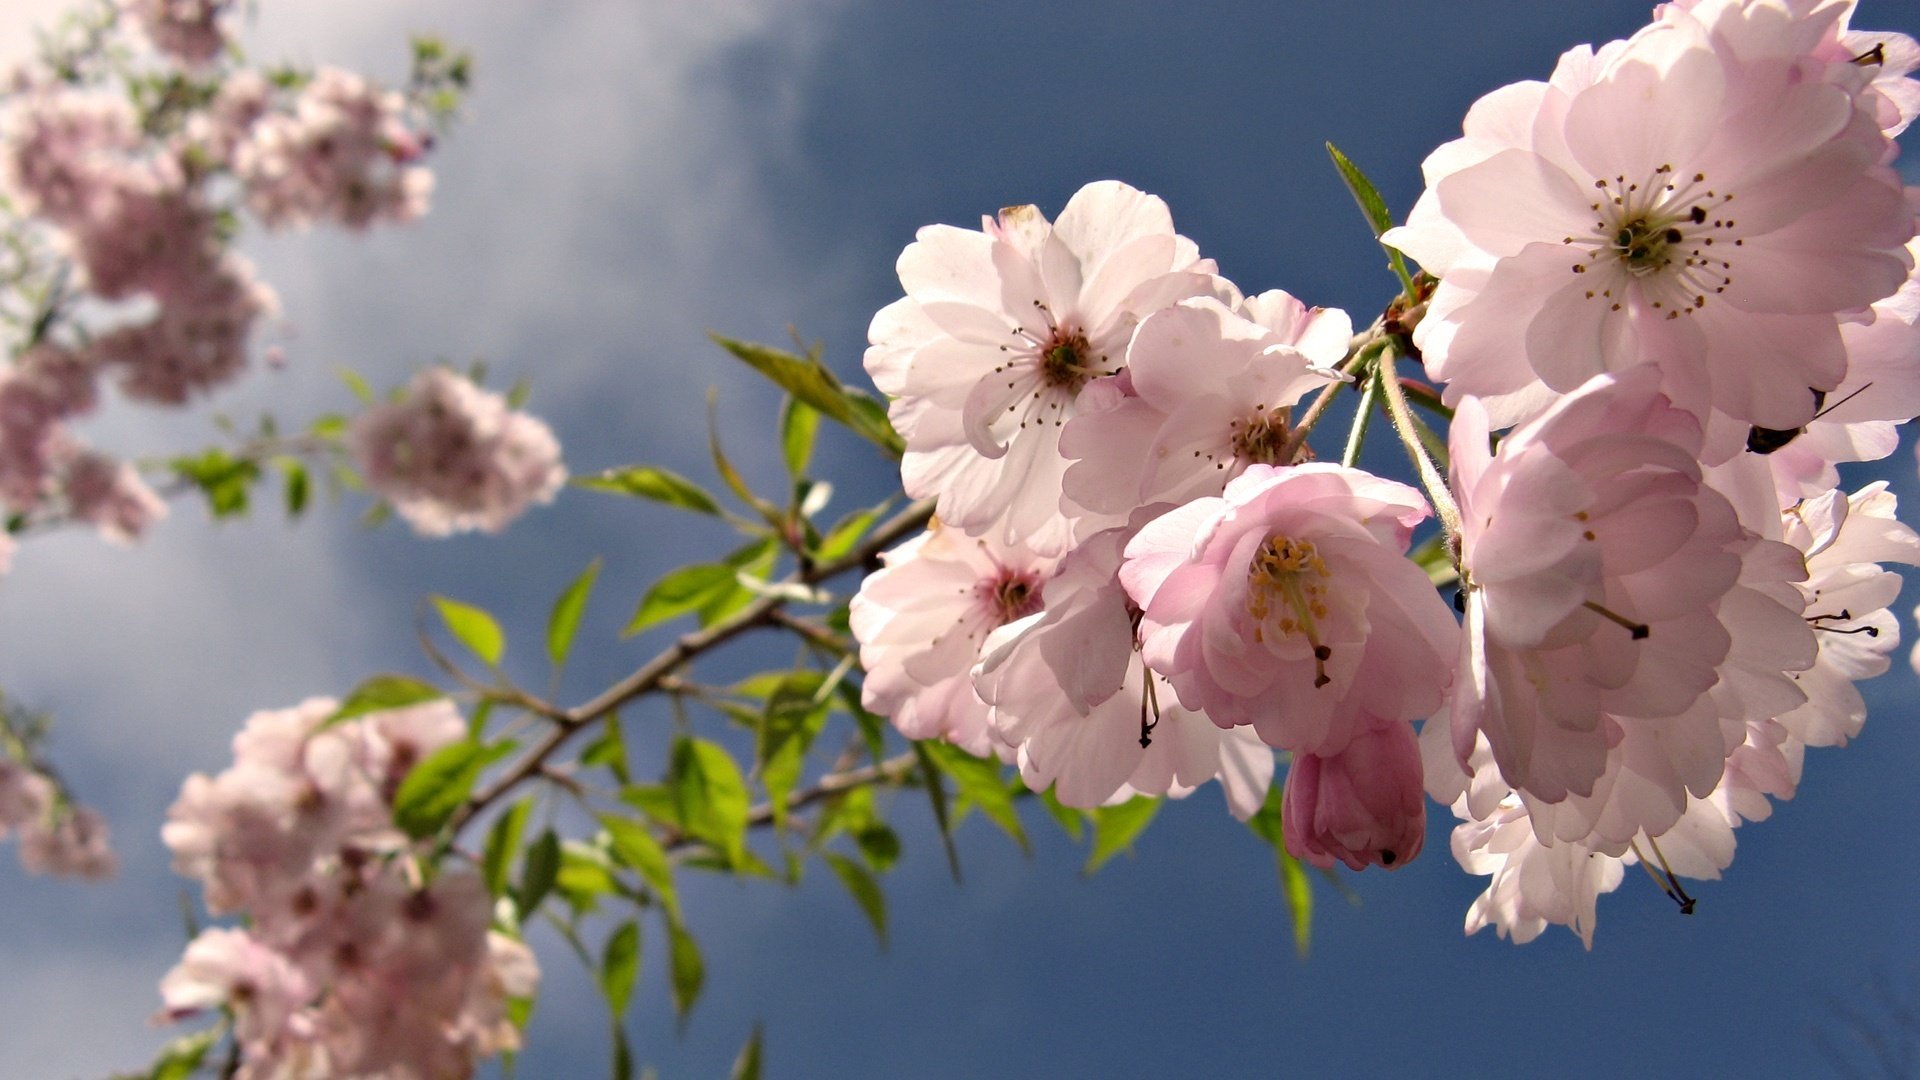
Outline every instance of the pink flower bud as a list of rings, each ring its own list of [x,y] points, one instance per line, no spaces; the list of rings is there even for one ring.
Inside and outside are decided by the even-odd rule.
[[[1355,871],[1375,863],[1392,869],[1415,858],[1423,846],[1425,821],[1420,754],[1411,725],[1400,721],[1374,725],[1333,756],[1296,755],[1287,777],[1283,821],[1287,852],[1324,869],[1338,859]]]

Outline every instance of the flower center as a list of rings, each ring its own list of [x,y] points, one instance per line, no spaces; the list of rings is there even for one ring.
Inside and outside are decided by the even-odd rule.
[[[1725,249],[1744,245],[1736,221],[1724,211],[1735,196],[1708,187],[1705,173],[1694,173],[1690,179],[1677,178],[1672,164],[1662,164],[1645,181],[1631,182],[1624,175],[1593,181],[1600,197],[1589,206],[1596,218],[1587,237],[1565,236],[1562,244],[1585,250],[1585,257],[1571,266],[1572,273],[1603,272],[1585,292],[1586,299],[1607,303],[1612,311],[1622,310],[1627,285],[1637,285],[1652,307],[1674,320],[1705,307],[1711,297],[1725,293],[1733,282]],[[1718,242],[1721,252],[1711,250]]]
[[[1040,350],[1038,364],[1041,380],[1046,386],[1076,392],[1091,378],[1100,373],[1090,363],[1092,349],[1084,332],[1056,329],[1047,343]]]
[[[1248,614],[1255,620],[1254,641],[1264,643],[1266,626],[1274,625],[1283,638],[1299,633],[1313,646],[1316,670],[1315,687],[1331,682],[1325,671],[1325,661],[1331,657],[1331,649],[1319,640],[1318,620],[1327,617],[1326,590],[1331,574],[1312,542],[1277,534],[1267,539],[1256,553],[1249,569]]]
[[[1281,456],[1290,434],[1285,410],[1268,410],[1261,404],[1252,416],[1231,422],[1231,445],[1234,456],[1244,463],[1281,464]]]
[[[1031,572],[1003,571],[1000,576],[982,581],[977,587],[982,599],[998,620],[996,627],[1018,620],[1041,610],[1043,601],[1041,585]]]

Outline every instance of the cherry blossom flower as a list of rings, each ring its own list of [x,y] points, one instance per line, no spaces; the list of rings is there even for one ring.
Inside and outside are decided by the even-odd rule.
[[[1708,445],[1715,460],[1735,451],[1747,425],[1790,431],[1811,419],[1817,394],[1835,391],[1847,371],[1838,318],[1893,293],[1910,271],[1914,215],[1887,160],[1891,148],[1876,116],[1883,95],[1866,92],[1872,73],[1841,61],[1811,79],[1788,61],[1803,54],[1804,20],[1769,17],[1758,0],[1702,5],[1697,14],[1673,9],[1629,41],[1566,53],[1549,83],[1518,83],[1482,98],[1466,118],[1466,136],[1437,150],[1425,163],[1428,187],[1406,225],[1385,237],[1443,279],[1414,335],[1434,376],[1448,381],[1447,401],[1483,396],[1495,427],[1520,421],[1598,373],[1658,361],[1671,399],[1711,422]]]
[[[120,7],[157,49],[188,66],[203,66],[216,59],[226,47],[227,37],[221,22],[232,0],[119,0]]]
[[[1024,783],[1036,791],[1052,788],[1057,799],[1066,806],[1092,807],[1142,794],[1181,797],[1217,776],[1232,813],[1245,820],[1261,808],[1274,771],[1273,752],[1246,731],[1224,731],[1198,712],[1180,706],[1164,679],[1148,675],[1132,640],[1135,610],[1115,577],[1127,529],[1099,533],[1068,555],[1045,588],[1045,609],[1002,627],[989,635],[975,681],[977,692],[991,707],[990,721],[999,738],[1014,747]]]
[[[160,986],[170,1020],[218,1006],[233,1010],[247,1076],[382,1076],[418,1078],[471,1075],[476,1058],[518,1047],[518,1033],[507,1015],[507,998],[531,995],[539,972],[525,945],[490,929],[492,898],[476,871],[446,866],[424,883],[413,861],[422,855],[392,823],[391,799],[409,770],[435,750],[466,737],[466,724],[445,700],[327,725],[338,703],[314,698],[292,709],[257,713],[234,742],[234,764],[216,777],[190,776],[162,834],[180,872],[202,880],[211,911],[245,915],[247,930],[207,931]]]
[[[1814,665],[1795,676],[1808,701],[1778,719],[1799,742],[1815,747],[1842,746],[1861,731],[1867,708],[1854,683],[1883,674],[1900,642],[1899,622],[1889,609],[1901,590],[1901,578],[1883,563],[1920,564],[1920,536],[1896,518],[1896,501],[1884,482],[1876,482],[1849,496],[1837,490],[1803,501],[1784,512],[1784,540],[1805,553],[1808,578],[1800,587],[1806,598],[1807,620],[1814,628],[1819,650]]]
[[[1339,309],[1311,309],[1277,289],[1250,300],[1239,313],[1212,297],[1193,298],[1144,318],[1127,349],[1125,372],[1082,393],[1079,413],[1061,430],[1060,449],[1072,462],[1064,474],[1065,508],[1081,517],[1083,532],[1119,525],[1139,506],[1217,494],[1249,464],[1289,464],[1278,456],[1289,441],[1289,408],[1306,394],[1341,377],[1331,369],[1343,359],[1351,333],[1351,320]]]
[[[447,368],[434,366],[417,375],[399,402],[374,406],[352,423],[348,436],[349,446],[370,487],[391,502],[399,514],[421,535],[440,536],[475,529],[496,533],[533,504],[551,502],[566,479],[558,444],[545,422],[510,407],[502,395],[484,390]]]
[[[1411,723],[1386,720],[1365,730],[1333,756],[1296,755],[1287,773],[1283,819],[1285,846],[1292,855],[1327,870],[1337,860],[1358,871],[1374,864],[1393,868],[1411,861],[1422,850],[1426,822],[1420,751]]]
[[[20,215],[41,215],[53,223],[70,227],[83,222],[97,212],[101,202],[133,166],[129,164],[141,145],[139,119],[126,96],[73,90],[61,85],[31,86],[14,97],[4,116],[4,138],[0,145],[0,182]]]
[[[1477,402],[1464,402],[1452,431],[1454,484],[1460,498],[1466,627],[1451,713],[1454,750],[1462,768],[1482,744],[1544,843],[1576,842],[1618,856],[1637,835],[1661,836],[1720,783],[1728,751],[1739,744],[1748,723],[1772,719],[1807,703],[1795,681],[1817,660],[1815,637],[1804,619],[1806,566],[1797,549],[1744,528],[1733,501],[1707,484],[1696,459],[1702,439],[1699,423],[1656,391],[1657,374],[1645,366],[1620,377],[1600,376],[1508,436],[1490,456],[1485,417]],[[1781,530],[1770,487],[1757,500],[1774,536]]]
[[[174,291],[163,294],[160,309],[146,321],[117,328],[102,335],[93,345],[92,353],[120,374],[120,387],[131,399],[175,406],[229,382],[244,371],[255,324],[278,310],[278,302],[272,290],[254,278],[250,264],[229,252],[192,281],[179,283]]]
[[[983,538],[970,538],[937,523],[929,531],[882,556],[886,567],[866,577],[851,603],[850,622],[866,673],[862,702],[868,710],[889,717],[899,732],[911,739],[943,738],[979,757],[1012,751],[990,733],[989,708],[974,691],[971,675],[991,631],[1042,609],[1044,589],[1059,559]]]
[[[422,153],[423,139],[407,125],[405,103],[399,94],[375,86],[357,74],[334,68],[321,68],[301,91],[291,112],[272,112],[255,121],[233,154],[232,167],[244,186],[251,211],[270,228],[305,227],[323,219],[361,230],[377,223],[403,223],[425,213],[432,188],[432,173],[414,162]]]
[[[903,486],[912,498],[937,496],[940,520],[966,531],[1058,555],[1071,543],[1070,524],[1059,512],[1063,459],[1059,450],[1060,429],[1077,413],[1081,391],[1092,381],[1120,370],[1133,329],[1147,315],[1190,296],[1237,296],[1190,241],[1176,234],[1164,202],[1113,180],[1083,186],[1051,225],[1036,206],[1013,207],[984,220],[981,232],[940,225],[924,227],[896,265],[906,296],[881,310],[872,322],[864,365],[880,390],[893,399],[889,415],[908,445],[902,465]]]
[[[1430,511],[1414,489],[1356,470],[1312,463],[1287,469],[1255,464],[1226,486],[1223,496],[1195,500],[1148,523],[1128,545],[1120,580],[1141,611],[1142,653],[1149,667],[1168,678],[1185,707],[1200,710],[1221,726],[1251,725],[1269,745],[1329,757],[1378,722],[1422,718],[1442,703],[1457,638],[1456,624],[1421,569],[1404,557],[1413,529]]]

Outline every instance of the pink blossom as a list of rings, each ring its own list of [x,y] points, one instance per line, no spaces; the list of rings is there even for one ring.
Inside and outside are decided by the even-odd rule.
[[[256,120],[233,154],[232,168],[246,190],[249,208],[269,228],[305,227],[323,219],[361,230],[379,222],[404,223],[425,213],[432,188],[432,173],[416,163],[422,139],[408,127],[401,95],[374,86],[357,74],[334,68],[321,68],[301,91],[292,111],[271,113]]]
[[[150,526],[167,515],[166,504],[142,479],[132,465],[90,450],[76,451],[66,463],[62,481],[72,518],[95,525],[104,537],[122,543],[131,543],[139,539]]]
[[[140,29],[158,50],[187,65],[202,66],[216,59],[226,47],[227,39],[222,22],[231,0],[119,0],[119,7]]]
[[[1820,32],[1799,20],[1771,17],[1770,5],[1750,0],[1673,10],[1628,41],[1566,53],[1550,83],[1518,83],[1482,98],[1466,118],[1466,137],[1438,149],[1425,163],[1428,187],[1407,223],[1386,237],[1443,280],[1414,336],[1435,376],[1448,381],[1448,402],[1483,396],[1495,426],[1521,421],[1597,374],[1657,361],[1670,397],[1688,411],[1725,417],[1708,428],[1714,460],[1734,452],[1746,425],[1792,430],[1812,417],[1816,392],[1833,392],[1846,372],[1838,318],[1893,293],[1910,270],[1914,215],[1887,160],[1891,148],[1877,115],[1882,96],[1867,90],[1871,75],[1849,63],[1826,64],[1811,78],[1793,62]]]
[[[1476,400],[1463,401],[1452,429],[1452,482],[1460,505],[1466,627],[1452,705],[1457,748],[1464,757],[1476,731],[1485,732],[1507,783],[1549,802],[1592,791],[1620,734],[1600,718],[1604,712],[1650,719],[1680,716],[1714,685],[1732,645],[1733,626],[1717,605],[1738,583],[1747,536],[1727,498],[1705,486],[1697,458],[1702,442],[1700,424],[1656,391],[1653,371],[1644,367],[1618,379],[1601,375],[1510,435],[1490,457],[1485,414]],[[1711,741],[1714,771],[1722,755],[1717,718],[1707,717],[1698,738]]]
[[[1167,677],[1185,707],[1200,710],[1221,726],[1251,725],[1270,746],[1330,757],[1377,722],[1423,717],[1443,701],[1457,627],[1422,570],[1403,557],[1413,529],[1429,512],[1424,499],[1412,488],[1351,469],[1315,464],[1288,468],[1254,465],[1226,486],[1223,497],[1197,499],[1148,523],[1128,545],[1120,580],[1141,611],[1142,653],[1149,667]]]
[[[107,823],[98,812],[88,807],[60,805],[48,814],[21,827],[19,835],[21,864],[29,873],[90,880],[111,878],[117,871],[117,858],[111,848]]]
[[[1296,755],[1287,774],[1283,819],[1287,852],[1326,870],[1339,860],[1355,871],[1374,864],[1392,868],[1410,862],[1422,849],[1426,822],[1420,753],[1412,726],[1404,721],[1384,721],[1355,736],[1342,750],[1332,756]]]
[[[99,212],[101,203],[128,173],[141,142],[138,117],[125,95],[79,91],[55,84],[30,87],[14,98],[4,116],[4,141],[0,151],[0,182],[21,215],[38,215],[63,226],[73,226]]]
[[[1070,542],[1070,524],[1059,512],[1061,477],[1067,465],[1059,450],[1060,429],[1076,414],[1083,387],[1120,369],[1135,325],[1150,313],[1192,296],[1233,294],[1191,242],[1174,232],[1170,212],[1160,199],[1111,180],[1083,186],[1052,225],[1035,206],[1012,207],[984,220],[981,232],[937,225],[921,229],[896,266],[907,296],[881,310],[872,322],[864,365],[880,390],[893,399],[889,416],[908,444],[902,467],[904,489],[913,498],[937,496],[940,519],[975,536],[995,530],[997,539],[1058,555]]]
[[[1875,482],[1850,496],[1836,490],[1797,504],[1785,513],[1785,541],[1806,553],[1808,578],[1800,587],[1806,598],[1806,619],[1814,628],[1819,650],[1813,666],[1795,676],[1808,701],[1778,719],[1799,742],[1812,746],[1842,746],[1861,730],[1867,707],[1853,683],[1885,673],[1900,642],[1899,622],[1889,609],[1901,590],[1901,578],[1884,563],[1920,564],[1920,536],[1896,518],[1896,501],[1884,482]]]
[[[161,307],[150,320],[104,333],[92,348],[102,363],[120,371],[120,387],[135,400],[174,405],[231,381],[246,368],[248,347],[256,321],[277,311],[278,303],[271,289],[254,279],[251,266],[238,255],[227,254],[192,281],[180,281],[161,297]]]
[[[1072,461],[1063,478],[1066,508],[1082,516],[1082,532],[1122,524],[1136,507],[1159,502],[1178,503],[1219,491],[1250,464],[1285,465],[1279,455],[1290,438],[1290,407],[1310,392],[1340,378],[1331,368],[1343,359],[1351,332],[1350,319],[1338,309],[1310,309],[1277,289],[1247,302],[1245,312],[1236,312],[1212,297],[1194,298],[1145,317],[1129,344],[1119,386],[1089,388],[1081,395],[1079,412],[1061,432],[1060,449]]]
[[[1051,789],[1064,806],[1093,807],[1140,794],[1180,797],[1217,776],[1232,813],[1244,819],[1260,809],[1273,774],[1273,753],[1247,731],[1224,731],[1196,711],[1181,707],[1163,678],[1148,676],[1132,640],[1135,611],[1115,577],[1126,529],[1097,534],[1067,556],[1045,588],[1045,609],[990,634],[974,681],[979,694],[991,707],[991,725],[1000,739],[1015,747],[1023,780],[1033,790]]]
[[[190,776],[162,834],[180,872],[201,879],[212,911],[245,915],[248,930],[204,933],[161,986],[171,1017],[219,1005],[233,1009],[247,1076],[354,1076],[431,1077],[471,1075],[476,1059],[518,1046],[518,1034],[507,1014],[507,998],[532,994],[539,970],[525,946],[491,929],[493,900],[477,872],[445,866],[423,884],[416,862],[429,854],[393,826],[390,801],[409,770],[433,751],[467,735],[464,721],[445,700],[325,725],[338,706],[331,699],[313,699],[293,709],[257,713],[234,741],[234,763],[216,777]]]
[[[399,402],[374,406],[353,422],[348,435],[349,446],[370,487],[389,501],[421,535],[438,536],[475,529],[497,533],[532,504],[551,502],[566,479],[558,444],[545,422],[509,407],[504,398],[441,366],[420,372]]]
[[[1059,559],[984,538],[970,538],[937,522],[929,531],[884,555],[885,567],[864,579],[850,609],[850,626],[861,647],[861,662],[866,674],[862,694],[865,708],[890,718],[899,732],[911,739],[943,738],[979,757],[1010,750],[990,734],[988,705],[974,692],[971,673],[992,630],[1041,610],[1044,590]]]

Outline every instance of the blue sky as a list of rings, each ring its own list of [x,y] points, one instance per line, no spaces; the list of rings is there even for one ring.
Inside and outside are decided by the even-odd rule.
[[[781,342],[793,324],[853,380],[870,313],[899,294],[892,261],[917,227],[1030,201],[1054,212],[1082,182],[1114,176],[1166,197],[1179,227],[1249,292],[1275,287],[1370,318],[1391,282],[1320,145],[1341,144],[1403,212],[1419,191],[1418,163],[1484,91],[1545,73],[1565,47],[1629,34],[1647,15],[1643,2],[1392,4],[855,3],[850,0],[605,0],[483,5],[457,0],[264,0],[255,50],[400,75],[405,32],[430,27],[477,50],[479,92],[441,156],[435,213],[417,226],[370,236],[252,237],[246,246],[284,298],[291,361],[184,417],[107,416],[90,434],[129,453],[197,445],[214,410],[298,419],[349,405],[331,370],[348,363],[388,386],[432,359],[486,357],[504,382],[525,375],[578,472],[645,460],[705,478],[701,400],[716,385],[733,454],[769,483],[779,460],[767,437],[774,397],[705,342],[706,330]],[[1037,815],[1030,858],[976,820],[960,833],[966,885],[950,882],[927,816],[910,796],[896,807],[907,855],[888,883],[894,946],[883,955],[839,885],[818,873],[797,889],[691,878],[682,887],[708,962],[708,993],[682,1034],[667,1008],[662,941],[650,936],[630,1031],[638,1055],[668,1078],[719,1076],[753,1023],[765,1024],[770,1076],[1258,1076],[1807,1076],[1845,1073],[1814,1034],[1848,1039],[1837,1003],[1862,1003],[1877,972],[1920,994],[1916,677],[1903,663],[1871,687],[1872,719],[1852,748],[1811,754],[1801,795],[1746,830],[1729,879],[1699,886],[1700,912],[1688,920],[1640,878],[1603,900],[1595,950],[1559,930],[1524,948],[1459,930],[1479,883],[1451,862],[1438,808],[1425,856],[1401,871],[1351,877],[1357,906],[1321,889],[1312,957],[1295,958],[1270,856],[1207,790],[1165,812],[1127,858],[1084,880],[1076,853]],[[55,752],[84,795],[111,813],[127,868],[117,883],[89,889],[27,878],[2,859],[1,1005],[0,1076],[96,1075],[137,1064],[156,1043],[153,986],[183,944],[157,824],[187,771],[218,769],[245,713],[347,688],[368,672],[422,667],[410,637],[417,599],[436,591],[491,607],[508,626],[517,672],[532,680],[547,603],[593,555],[608,561],[568,692],[581,696],[644,659],[648,645],[614,638],[648,580],[728,539],[655,508],[572,491],[502,537],[433,542],[357,527],[351,500],[291,527],[271,516],[215,527],[186,504],[149,544],[123,551],[77,535],[28,545],[0,589],[0,687],[64,717]],[[603,1074],[607,1018],[576,964],[543,940],[548,983],[520,1075],[541,1078]],[[895,481],[861,446],[839,439],[822,450],[840,509],[876,500]],[[1912,8],[1867,2],[1861,25],[1918,32]],[[1905,452],[1888,465],[1909,505],[1920,496]],[[636,750],[666,724],[644,711],[627,719]],[[1369,462],[1399,471],[1398,451],[1382,442]]]

